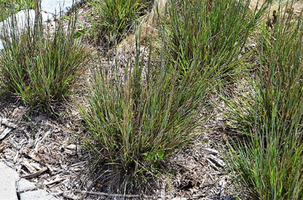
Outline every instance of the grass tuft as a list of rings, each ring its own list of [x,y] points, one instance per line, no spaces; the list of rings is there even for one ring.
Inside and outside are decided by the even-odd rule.
[[[146,12],[146,10],[150,9],[152,5],[152,1],[134,0],[107,0],[103,2],[99,0],[95,0],[88,3],[94,7],[94,12],[93,29],[91,30],[93,39],[95,44],[100,44],[106,47],[111,47],[117,44],[125,37],[130,33],[134,31],[135,21]]]
[[[90,90],[91,92],[87,98],[89,105],[88,111],[85,107],[79,106],[88,131],[88,138],[85,138],[86,145],[92,151],[94,156],[93,160],[100,160],[111,165],[115,179],[112,185],[119,185],[119,189],[129,192],[134,192],[140,185],[150,178],[154,178],[161,163],[178,150],[192,141],[192,139],[199,134],[194,131],[198,124],[197,121],[203,121],[198,115],[205,106],[201,102],[206,101],[211,85],[214,80],[212,75],[214,72],[212,68],[206,69],[204,73],[200,74],[195,73],[198,63],[193,63],[189,69],[188,76],[177,87],[177,80],[173,75],[176,72],[167,66],[163,59],[161,64],[144,66],[141,61],[141,55],[137,52],[135,63],[127,67],[121,76],[118,69],[112,72],[112,77],[107,76],[108,72],[104,71],[100,68],[94,72],[94,76]]]
[[[249,14],[247,9],[233,1],[224,1],[222,6],[217,2],[218,8],[214,5],[214,10],[217,14],[225,12],[224,19],[213,16],[206,10],[204,1],[186,1],[182,2],[175,1],[168,5],[168,20],[159,26],[160,38],[162,43],[158,59],[153,66],[150,59],[145,66],[139,51],[134,55],[135,63],[130,63],[122,73],[118,67],[113,71],[107,71],[103,68],[96,70],[90,89],[91,92],[87,98],[89,109],[79,106],[88,131],[87,137],[83,138],[87,147],[93,152],[93,160],[109,164],[115,178],[111,185],[118,185],[119,190],[135,192],[141,184],[150,178],[154,178],[161,163],[190,142],[199,134],[195,130],[199,124],[203,124],[207,116],[201,116],[201,111],[208,108],[207,100],[215,85],[221,83],[219,77],[228,74],[226,70],[241,63],[241,59],[235,58],[244,44],[248,33],[253,30],[255,17]],[[241,14],[237,18],[233,13],[232,5],[239,11],[247,11],[247,22]],[[180,77],[181,68],[186,68]],[[228,24],[234,22],[233,26]],[[184,9],[182,13],[179,9]]]
[[[173,0],[167,8],[167,20],[161,24],[162,38],[165,42],[164,48],[165,48],[167,59],[173,66],[178,63],[179,78],[182,78],[195,58],[199,59],[200,65],[199,71],[203,71],[205,67],[210,66],[216,67],[220,76],[218,78],[218,86],[224,81],[229,82],[233,76],[240,74],[245,67],[244,63],[248,54],[244,54],[241,58],[240,54],[250,33],[254,30],[261,11],[254,13],[249,10],[249,1],[243,1],[227,0],[221,1],[217,0],[201,1],[195,1],[187,0],[183,1]]]
[[[251,85],[243,89],[242,93],[237,95],[237,97],[231,100],[224,99],[228,110],[227,117],[237,123],[239,132],[246,135],[246,140],[237,142],[239,144],[231,143],[230,147],[231,149],[226,156],[226,158],[235,180],[242,182],[248,188],[255,199],[303,199],[303,181],[302,177],[303,157],[302,135],[303,99],[302,80],[303,70],[302,55],[303,49],[302,43],[303,33],[302,24],[300,18],[296,18],[290,23],[290,15],[280,15],[277,22],[271,30],[264,26],[262,27],[258,42],[259,68],[255,76],[249,77],[247,83]]]
[[[22,31],[18,30],[13,19],[8,26],[4,27],[4,36],[5,40],[4,47],[0,55],[0,62],[1,82],[6,90],[19,96],[25,103],[45,109],[50,107],[51,104],[62,100],[68,96],[72,90],[78,78],[86,68],[85,64],[89,54],[85,47],[73,38],[74,34],[74,22],[69,23],[67,30],[61,22],[57,22],[54,33],[51,35],[48,30],[44,30],[40,17],[36,17],[34,25],[27,19],[27,27],[32,27]]]

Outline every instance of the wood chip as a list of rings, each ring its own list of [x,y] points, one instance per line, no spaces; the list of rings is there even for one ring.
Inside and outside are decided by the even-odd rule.
[[[0,140],[4,139],[11,130],[13,130],[13,128],[11,127],[7,127],[2,133],[0,136]]]
[[[49,169],[47,167],[43,167],[43,168],[35,173],[27,175],[24,175],[20,177],[23,178],[30,178],[28,179],[34,178],[39,176],[43,173]]]
[[[40,154],[34,151],[31,151],[29,152],[25,150],[21,152],[24,154],[25,154],[35,161],[43,165],[46,165],[52,163],[56,163],[56,160],[55,159],[50,157],[50,156],[44,154]]]
[[[43,184],[46,185],[50,185],[55,183],[60,182],[66,179],[62,178],[55,178],[57,179],[47,182],[49,181],[44,181]]]
[[[217,151],[217,150],[209,148],[203,148],[203,151],[207,151],[205,153],[216,155],[220,153]]]
[[[48,130],[44,135],[42,139],[35,142],[35,151],[38,152],[39,146],[39,144],[43,142],[51,133],[51,130]]]
[[[74,195],[70,192],[69,191],[65,191],[65,193],[64,191],[62,196],[65,198],[74,200],[78,199],[78,197]]]
[[[14,163],[18,163],[17,162],[19,158],[19,153],[18,150],[13,160]]]
[[[87,165],[88,161],[81,161],[83,162],[78,162],[71,165],[70,167],[85,167],[83,166]]]
[[[27,168],[30,173],[32,174],[36,172],[36,170],[30,163],[27,159],[23,159],[22,165]]]
[[[209,157],[214,163],[215,161],[215,164],[221,167],[225,167],[226,166],[225,162],[218,158],[213,155],[210,155]]]
[[[211,159],[207,158],[208,163],[212,166],[215,170],[220,171],[216,165],[215,166],[215,162],[214,164],[213,161]]]
[[[0,145],[0,153],[5,149],[6,145],[5,143],[4,143]]]
[[[154,199],[159,196],[150,196],[142,194],[143,195],[135,195],[119,194],[107,193],[101,192],[85,191],[76,190],[74,191],[79,193],[86,194],[90,194],[102,196],[107,197],[113,197],[130,198],[135,198],[150,199]],[[159,197],[161,197],[160,195]]]
[[[15,128],[18,126],[16,124],[9,122],[6,118],[2,118],[1,123],[2,124],[7,126],[8,127]]]
[[[39,164],[34,162],[32,162],[30,163],[32,167],[33,167],[37,170],[41,170],[41,168]]]
[[[67,146],[66,145],[66,149],[72,150],[76,150],[76,146],[77,147],[75,144],[71,144]]]
[[[41,162],[41,158],[39,154],[35,152],[32,151],[28,153],[24,153],[26,154],[32,159],[38,162]],[[44,164],[43,162],[42,164]]]

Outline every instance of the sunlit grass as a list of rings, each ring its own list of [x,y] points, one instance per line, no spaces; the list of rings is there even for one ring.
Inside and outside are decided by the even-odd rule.
[[[238,141],[237,145],[232,142],[230,147],[231,149],[226,157],[233,176],[236,180],[242,183],[248,188],[255,199],[303,199],[303,183],[302,174],[303,160],[302,153],[303,149],[302,142],[303,92],[302,88],[303,66],[302,58],[303,54],[303,43],[302,45],[303,33],[302,24],[300,18],[296,18],[293,22],[286,18],[292,16],[281,15],[276,25],[270,30],[264,26],[257,40],[259,61],[257,73],[247,79],[246,85],[250,84],[250,87],[240,86],[242,92],[235,95],[233,99],[224,99],[228,110],[227,117],[235,122],[239,132],[246,135],[246,141]]]
[[[4,48],[1,52],[0,57],[0,79],[4,89],[0,92],[8,92],[21,98],[27,104],[31,106],[37,106],[45,110],[51,108],[53,103],[59,102],[68,97],[79,77],[84,71],[86,67],[86,60],[88,59],[89,53],[82,44],[74,39],[74,21],[71,20],[67,30],[65,29],[60,21],[57,22],[55,32],[51,35],[43,29],[40,17],[35,19],[35,25],[31,25],[27,21],[29,29],[21,31],[17,29],[13,19],[9,25],[5,26],[3,32],[4,44]]]
[[[194,4],[190,1],[179,2],[175,0],[168,8],[168,20],[163,24],[159,24],[159,32],[164,35],[160,39],[161,43],[157,62],[152,65],[151,59],[143,66],[143,57],[137,50],[132,63],[129,57],[130,64],[121,72],[119,65],[115,65],[115,69],[106,71],[105,67],[101,67],[95,71],[87,99],[90,108],[79,106],[81,112],[86,125],[88,137],[84,138],[85,144],[92,152],[92,161],[100,163],[104,163],[111,168],[111,185],[119,186],[119,191],[137,191],[143,183],[152,178],[156,178],[160,164],[186,145],[192,142],[199,132],[194,129],[204,123],[209,116],[201,115],[201,111],[209,109],[208,98],[216,84],[219,84],[228,73],[227,69],[237,67],[243,60],[235,59],[246,39],[248,33],[254,29],[255,16],[246,14],[235,16],[234,11],[246,11],[242,4],[227,0],[222,2],[223,5],[213,9],[218,13],[226,12],[226,19],[221,21],[205,10],[203,3]],[[227,35],[238,38],[237,40],[231,39],[222,39]],[[187,9],[183,12],[179,11],[183,6]],[[217,30],[213,33],[205,30],[209,29]],[[226,9],[236,4],[235,9]],[[235,22],[233,26],[227,24],[231,21]],[[180,76],[181,69],[186,68]],[[185,13],[192,13],[191,17]],[[222,42],[221,46],[217,46],[219,42]],[[196,16],[198,20],[193,20]],[[244,21],[243,17],[248,17]]]
[[[107,47],[111,47],[119,43],[122,39],[135,30],[134,28],[139,17],[146,13],[147,10],[151,8],[153,0],[146,1],[142,0],[107,0],[103,1],[99,0],[93,0],[88,3],[94,7],[94,16],[92,20],[93,25],[90,36],[95,43]]]
[[[167,20],[162,21],[160,30],[161,36],[165,43],[164,48],[166,52],[165,56],[172,66],[179,66],[177,76],[181,79],[187,72],[187,68],[196,57],[200,62],[199,71],[203,71],[205,67],[212,66],[218,70],[218,81],[217,86],[224,82],[229,82],[238,75],[242,75],[242,71],[247,67],[246,62],[246,56],[239,56],[244,47],[249,34],[255,29],[257,21],[261,17],[262,10],[255,13],[249,9],[248,2],[244,1],[225,0],[223,1],[216,0],[212,1],[183,1],[173,0],[167,10]]]
[[[31,8],[35,8],[36,6],[36,1],[34,0],[0,0],[0,8],[1,12],[0,21],[2,21],[8,17],[13,13],[11,12],[17,12],[23,9]]]
[[[166,173],[163,169],[165,161],[183,147],[191,143],[201,132],[195,130],[210,117],[203,115],[201,111],[210,109],[208,98],[214,91],[230,82],[238,83],[238,88],[233,92],[231,100],[226,92],[223,97],[227,119],[234,123],[234,130],[243,135],[239,141],[228,141],[229,151],[224,152],[229,171],[234,180],[250,190],[250,195],[256,199],[303,199],[302,158],[303,76],[302,47],[303,29],[300,17],[292,18],[292,13],[279,13],[277,23],[271,28],[266,26],[264,21],[268,16],[263,7],[258,11],[249,10],[249,1],[227,0],[220,1],[172,0],[167,5],[164,15],[160,15],[156,32],[158,54],[149,57],[147,63],[143,61],[144,57],[137,51],[122,70],[116,63],[110,71],[105,65],[92,70],[91,81],[88,85],[86,98],[88,105],[78,105],[84,124],[85,136],[81,135],[84,144],[91,153],[91,159],[94,164],[105,165],[106,170],[101,178],[111,177],[107,183],[119,192],[135,192],[148,181]],[[89,53],[79,39],[75,41],[74,20],[66,31],[58,21],[54,35],[45,35],[42,30],[41,21],[37,21],[36,26],[20,35],[15,35],[13,31],[5,35],[5,47],[0,56],[1,90],[20,97],[27,105],[40,107],[44,111],[71,95],[80,76],[85,73]],[[91,29],[86,27],[85,31],[91,34],[95,45],[114,46],[130,33],[139,18],[151,5],[153,1],[130,0],[93,0],[88,2],[94,9]],[[35,1],[0,1],[0,5],[3,10],[1,20],[24,8],[35,8]],[[251,64],[248,59],[252,52],[243,51],[249,36],[253,36],[256,46],[254,53],[257,60],[255,71],[250,73],[246,68]]]

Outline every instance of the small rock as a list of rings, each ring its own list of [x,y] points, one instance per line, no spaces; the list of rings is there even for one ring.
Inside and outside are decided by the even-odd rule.
[[[21,178],[20,181],[17,182],[17,186],[18,190],[17,188],[18,193],[21,193],[27,191],[32,190],[36,188],[35,184],[25,179]]]
[[[72,6],[74,3],[77,4],[83,2],[83,0],[60,0],[52,1],[54,0],[50,0],[46,1],[42,1],[41,4],[41,10],[42,10],[57,16],[61,16],[70,11]]]
[[[1,162],[0,163],[0,199],[11,200],[18,200],[17,194],[16,191],[16,182],[19,178],[19,177],[16,171],[12,169],[5,164]]]
[[[38,190],[34,191],[30,191],[23,193],[20,194],[20,200],[32,200],[36,199],[43,200],[53,200],[57,199],[53,196],[47,193],[46,191],[42,190]]]

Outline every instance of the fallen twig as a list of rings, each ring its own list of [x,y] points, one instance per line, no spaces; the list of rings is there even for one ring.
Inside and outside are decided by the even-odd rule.
[[[148,199],[155,199],[159,197],[157,196],[150,196],[142,194],[143,195],[132,195],[116,194],[100,192],[84,191],[77,190],[73,192],[75,192],[85,194],[90,194],[102,196],[108,197],[112,197],[129,198],[138,198],[143,199],[141,198]]]
[[[21,176],[21,178],[34,178],[40,175],[49,169],[47,167],[43,167],[42,169],[32,174],[26,175]]]

